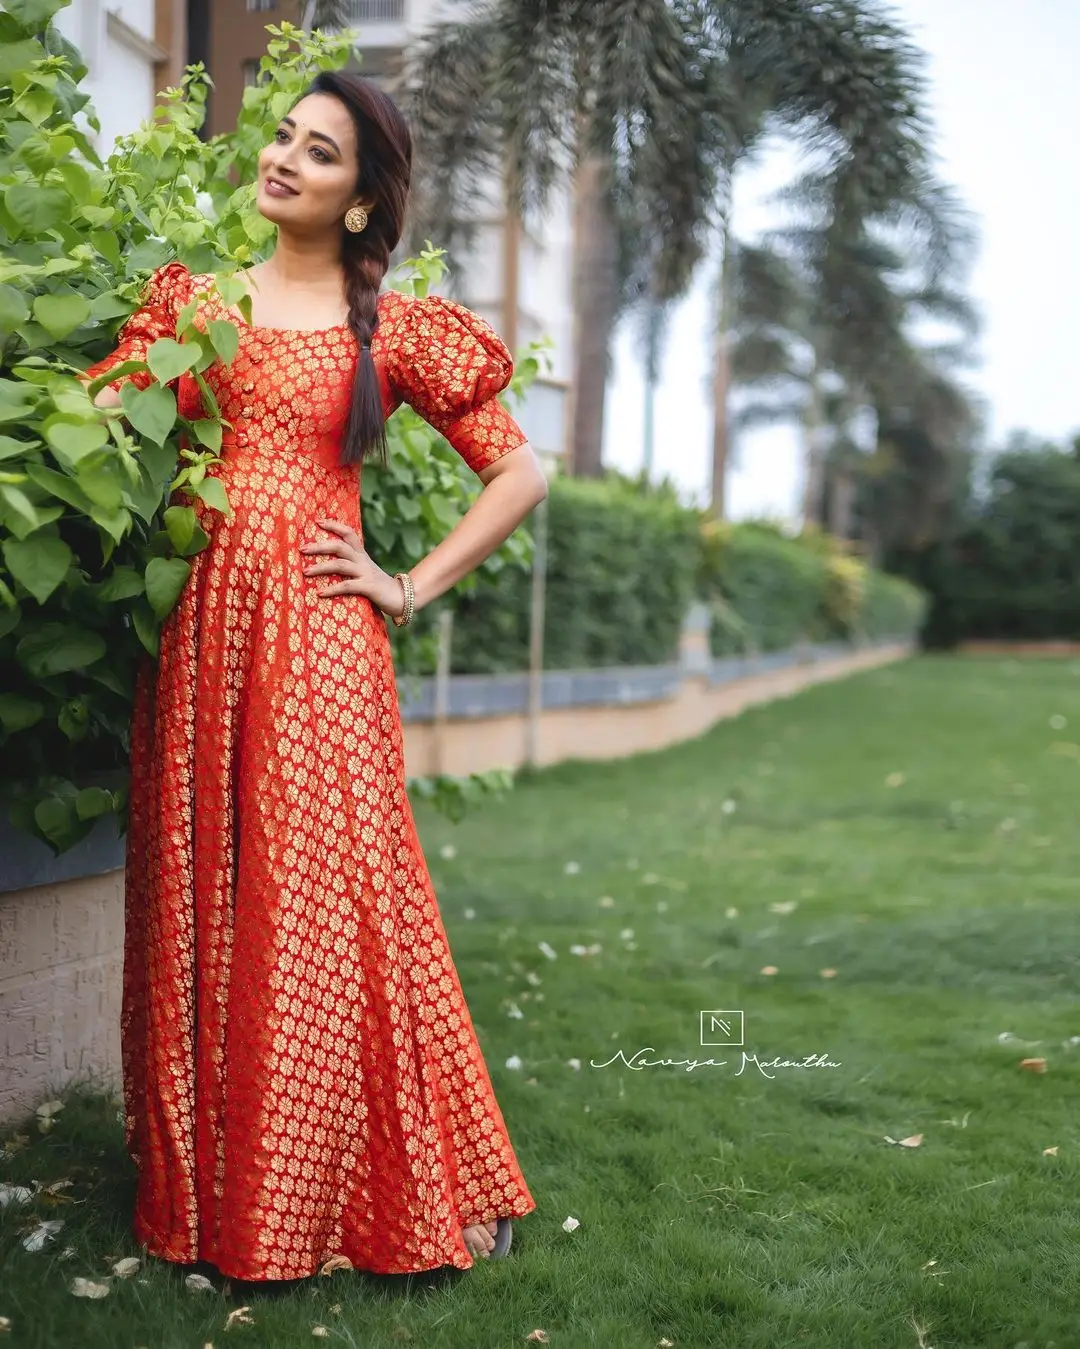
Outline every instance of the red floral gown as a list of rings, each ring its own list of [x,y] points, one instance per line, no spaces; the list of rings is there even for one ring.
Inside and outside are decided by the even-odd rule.
[[[460,1229],[536,1208],[512,1148],[459,982],[406,793],[402,735],[387,621],[371,600],[358,595],[316,596],[332,576],[305,576],[301,544],[331,537],[315,520],[336,519],[361,532],[359,470],[338,463],[358,348],[351,330],[242,327],[238,353],[229,368],[217,363],[205,375],[232,426],[213,474],[223,479],[234,514],[226,517],[194,503],[211,543],[196,555],[179,601],[162,626],[159,659],[142,661],[132,722],[122,1037],[126,1145],[139,1173],[133,1231],[151,1254],[178,1262],[211,1261],[227,1277],[255,1280],[309,1277],[333,1254],[373,1273],[403,1273],[474,1264]],[[382,292],[371,346],[387,415],[406,400],[478,471],[527,439],[496,397],[513,373],[509,351],[488,324],[453,300]],[[88,370],[94,376],[175,332],[177,313],[211,281],[174,262],[157,269],[111,355]],[[181,413],[200,416],[202,396],[188,374],[175,383]],[[219,298],[200,297],[196,323],[227,315]]]

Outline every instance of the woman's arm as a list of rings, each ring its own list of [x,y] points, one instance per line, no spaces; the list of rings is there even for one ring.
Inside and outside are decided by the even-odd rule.
[[[410,569],[415,593],[416,610],[440,596],[477,567],[504,542],[548,493],[546,474],[527,441],[478,472],[484,488],[465,514],[442,541]]]

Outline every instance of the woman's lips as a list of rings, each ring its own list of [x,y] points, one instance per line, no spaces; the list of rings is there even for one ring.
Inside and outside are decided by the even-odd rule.
[[[264,182],[265,190],[271,195],[283,197],[289,196],[298,195],[296,191],[281,183],[277,180],[268,177]]]

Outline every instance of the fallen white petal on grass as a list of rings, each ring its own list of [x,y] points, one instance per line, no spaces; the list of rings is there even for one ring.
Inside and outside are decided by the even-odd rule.
[[[1063,715],[1055,714],[1049,718],[1049,723],[1050,727],[1056,730],[1064,729],[1067,724],[1067,720]]]
[[[828,979],[835,978],[838,972],[835,968],[824,968],[819,971],[820,977]]]
[[[953,1118],[936,1121],[952,1127],[966,1128],[971,1111],[966,1111],[961,1120]]]
[[[109,1284],[76,1276],[72,1281],[69,1291],[75,1296],[98,1299],[108,1296],[111,1290]]]
[[[533,986],[539,986],[542,981],[539,975],[534,971],[530,970],[525,974],[525,978],[528,983]]]
[[[634,928],[625,928],[620,931],[620,939],[626,941],[634,939]]]
[[[923,1134],[917,1134],[901,1140],[896,1140],[888,1136],[884,1136],[884,1141],[894,1145],[912,1148],[918,1147],[922,1144],[923,1138]]]
[[[187,1289],[191,1292],[200,1292],[215,1291],[214,1285],[208,1277],[197,1273],[191,1273],[186,1276],[184,1281]]]
[[[557,959],[557,954],[553,948],[545,941],[541,941],[537,946],[541,951],[549,960],[553,960]]]
[[[574,875],[580,873],[580,865],[575,861],[568,861],[564,867],[564,874],[569,875]]]
[[[778,973],[778,967],[771,965],[767,965],[761,968],[760,973],[767,976],[772,976]]]
[[[1039,1057],[1037,1058],[1028,1058],[1022,1059],[1019,1063],[1019,1067],[1023,1070],[1036,1073],[1045,1073],[1047,1070],[1047,1059]]]
[[[11,1204],[29,1202],[34,1196],[34,1191],[26,1187],[12,1184],[0,1184],[0,1207],[5,1207]]]
[[[792,900],[787,901],[780,901],[769,904],[769,911],[773,913],[784,915],[792,913],[797,906],[798,901]]]
[[[463,917],[467,920],[473,920],[476,916],[476,911],[471,908],[466,908],[463,913]]]
[[[674,1342],[665,1337],[658,1341],[657,1349],[674,1349]]]
[[[580,1226],[580,1222],[572,1216],[568,1216],[562,1224],[563,1230],[569,1233],[574,1231]]]
[[[312,1335],[315,1337],[328,1337],[330,1333],[327,1327],[317,1324],[312,1327]]]
[[[518,1055],[511,1055],[505,1062],[505,1068],[512,1070],[520,1070],[523,1066],[523,1061]]]
[[[533,1330],[530,1334],[525,1337],[527,1342],[532,1342],[547,1343],[549,1342],[547,1333],[543,1330],[538,1328]]]
[[[721,810],[723,814],[733,814],[737,808],[737,804],[734,800],[729,798],[722,803]]]
[[[23,1240],[23,1245],[25,1249],[32,1252],[42,1250],[51,1237],[55,1235],[64,1225],[64,1220],[47,1220],[38,1224]]]
[[[37,1107],[36,1111],[37,1117],[50,1117],[59,1113],[63,1108],[63,1102],[59,1100],[51,1100]]]
[[[574,1069],[576,1071],[580,1071],[581,1067],[581,1060],[576,1058],[567,1059],[567,1065]]]
[[[235,1309],[228,1314],[224,1328],[226,1331],[230,1329],[234,1323],[245,1325],[251,1325],[255,1324],[254,1319],[247,1314],[251,1311],[250,1306],[244,1306]]]
[[[1058,1156],[1059,1145],[1054,1145],[1056,1146],[1049,1147],[1042,1150],[1042,1155],[1047,1156]]]
[[[510,1001],[509,1008],[507,1014],[511,1019],[522,1019],[524,1014],[514,1001]]]
[[[440,849],[440,854],[444,859],[451,860],[456,856],[457,852],[456,846],[452,843],[445,843]]]
[[[725,917],[730,920],[738,917],[739,911],[737,907],[729,906],[725,911]]]
[[[5,1316],[0,1316],[0,1333],[10,1333],[12,1325],[11,1319]]]
[[[892,772],[885,779],[885,786],[889,788],[896,788],[902,785],[905,781],[905,775],[901,772]]]
[[[599,901],[599,906],[605,908],[611,908],[615,906],[615,901],[613,897],[608,895],[602,896]]]
[[[134,1257],[129,1257],[117,1261],[112,1267],[112,1273],[118,1277],[127,1278],[135,1274],[141,1267],[141,1259]]]

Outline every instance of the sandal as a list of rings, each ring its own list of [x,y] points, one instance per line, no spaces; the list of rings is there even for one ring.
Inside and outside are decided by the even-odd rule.
[[[495,1244],[488,1258],[498,1258],[505,1257],[510,1250],[512,1239],[512,1220],[507,1217],[497,1218],[497,1232],[495,1238]]]

